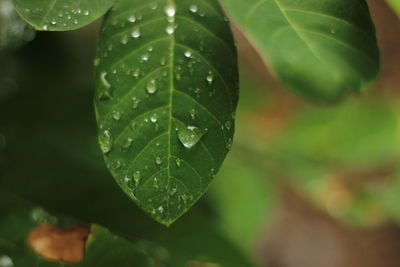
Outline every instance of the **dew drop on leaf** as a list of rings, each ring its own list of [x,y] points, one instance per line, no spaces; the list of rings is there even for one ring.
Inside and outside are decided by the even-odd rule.
[[[151,80],[147,83],[146,90],[149,94],[153,94],[156,93],[157,89],[157,85],[155,80],[153,79]]]
[[[193,13],[197,13],[198,12],[198,8],[197,5],[191,5],[189,8],[189,10]]]
[[[173,34],[175,30],[174,25],[168,25],[166,28],[166,32],[168,35],[172,35]]]
[[[208,83],[208,84],[212,84],[212,83],[214,80],[214,75],[210,72],[209,72],[206,78],[206,79]]]
[[[112,114],[114,120],[119,121],[121,118],[121,113],[118,111],[114,110]]]
[[[111,133],[109,130],[105,130],[99,137],[99,139],[100,147],[103,153],[106,154],[111,151],[113,145],[113,141]]]
[[[155,160],[155,161],[157,165],[161,165],[162,164],[162,160],[158,155]]]
[[[132,38],[135,38],[136,39],[140,37],[141,35],[140,29],[139,28],[135,28],[132,32],[131,34]]]
[[[131,138],[127,138],[127,139],[123,145],[121,149],[123,151],[127,151],[132,147],[133,139]]]
[[[132,23],[136,22],[136,16],[134,15],[132,15],[128,17],[127,20]]]
[[[204,131],[203,131],[197,127],[193,126],[186,126],[188,127],[183,127],[178,130],[178,138],[182,145],[186,147],[187,148],[191,148],[195,146],[200,140],[203,135],[204,135]]]
[[[133,103],[133,106],[132,104],[133,109],[137,109],[139,105],[140,101],[137,97],[133,97],[132,99]]]

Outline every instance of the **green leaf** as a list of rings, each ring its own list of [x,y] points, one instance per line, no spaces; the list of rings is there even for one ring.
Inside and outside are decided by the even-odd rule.
[[[91,23],[105,14],[111,7],[114,3],[114,0],[13,0],[16,9],[22,18],[38,30],[63,31],[79,29]]]
[[[150,3],[144,0],[127,1],[119,1],[106,18],[102,29],[96,62],[96,78],[97,86],[96,107],[100,145],[109,169],[124,192],[151,216],[161,223],[169,225],[189,209],[202,195],[220,167],[231,145],[234,131],[234,114],[238,98],[238,81],[236,51],[229,26],[217,2],[209,0],[200,2],[195,5],[190,0],[172,1],[157,1]]]
[[[379,71],[379,53],[373,24],[371,20],[367,5],[364,0],[304,0],[300,1],[290,0],[222,0],[234,20],[260,53],[262,57],[286,86],[296,94],[318,101],[332,101],[342,98],[345,94],[364,91],[376,78]]]
[[[13,67],[15,72],[12,78],[18,82],[18,87],[0,96],[0,188],[15,193],[44,207],[90,223],[95,223],[103,226],[132,242],[146,240],[159,245],[168,250],[169,257],[166,266],[186,266],[188,261],[194,260],[218,263],[222,266],[242,267],[253,266],[243,254],[218,228],[215,222],[215,214],[210,211],[209,204],[202,201],[188,214],[169,228],[155,222],[140,210],[120,189],[114,181],[106,168],[99,149],[95,132],[95,119],[92,104],[93,99],[90,75],[92,60],[90,52],[93,48],[88,40],[78,42],[80,55],[75,58],[70,56],[74,46],[62,46],[58,44],[78,39],[80,32],[71,32],[70,34],[54,35],[44,35],[37,40],[38,44],[32,51],[32,46],[27,46],[13,54],[9,60],[0,59],[10,67],[14,63],[23,62]],[[41,78],[45,72],[47,79]],[[40,58],[41,65],[36,64]]]
[[[133,244],[122,238],[113,234],[108,230],[98,225],[90,225],[90,233],[86,242],[84,259],[77,264],[69,264],[59,261],[51,261],[44,258],[31,249],[27,242],[29,233],[37,227],[45,223],[59,225],[61,229],[83,224],[75,220],[65,216],[51,214],[39,206],[21,199],[11,194],[0,191],[0,260],[0,266],[75,266],[79,267],[100,266],[154,266],[155,259],[145,254],[142,247],[137,244]]]
[[[397,14],[399,17],[400,15],[400,2],[397,0],[388,0],[389,3]]]

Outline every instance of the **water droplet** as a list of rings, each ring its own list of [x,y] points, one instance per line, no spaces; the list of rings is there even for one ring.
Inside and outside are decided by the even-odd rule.
[[[180,167],[182,162],[182,159],[178,158],[176,158],[175,161],[177,166]]]
[[[130,190],[134,190],[135,189],[135,185],[131,178],[126,176],[124,179],[125,182]]]
[[[78,24],[78,20],[76,19],[74,19],[73,23],[76,24]]]
[[[206,78],[206,79],[209,84],[213,84],[212,83],[214,80],[214,74],[213,76],[212,72],[209,72]]]
[[[161,205],[159,208],[158,206],[158,211],[161,213],[165,212],[164,211],[164,209]]]
[[[111,169],[115,170],[120,168],[121,166],[121,162],[118,160],[116,160],[112,162],[110,166],[111,168]]]
[[[52,21],[51,23],[52,25],[56,25],[58,23],[56,21]]]
[[[194,120],[196,116],[196,110],[195,109],[191,109],[189,112],[191,118]]]
[[[175,6],[169,5],[165,8],[165,12],[168,17],[172,17],[175,16],[176,11],[174,7]]]
[[[127,20],[132,23],[136,22],[136,16],[134,15],[132,15],[128,17]]]
[[[198,11],[198,6],[196,5],[191,5],[189,8],[189,10],[193,13],[197,13]]]
[[[156,123],[158,120],[157,114],[153,114],[150,119],[152,121],[150,122]]]
[[[233,141],[232,138],[229,138],[226,144],[226,147],[229,151],[231,149]]]
[[[9,256],[5,255],[1,255],[0,258],[0,267],[13,267],[14,265],[12,260]]]
[[[144,56],[143,54],[141,58],[142,62],[144,62],[149,60],[149,55],[148,54],[144,54]]]
[[[163,66],[166,64],[166,57],[162,57],[160,60],[160,65]]]
[[[192,57],[192,55],[191,51],[187,51],[184,53],[185,57],[190,58]]]
[[[122,144],[121,150],[123,151],[127,151],[132,147],[133,139],[131,138],[127,138],[127,139],[123,145]]]
[[[154,94],[157,90],[157,85],[155,80],[154,79],[150,80],[147,84],[146,89],[149,94]]]
[[[91,13],[89,11],[85,11],[84,14],[85,15],[87,16]]]
[[[112,148],[113,144],[113,141],[111,133],[109,130],[105,130],[99,137],[99,139],[100,147],[103,153],[106,154],[110,152]]]
[[[140,101],[138,98],[134,97],[132,98],[133,104],[133,108],[136,109],[138,108]]]
[[[230,121],[226,121],[225,124],[225,128],[226,126],[227,130],[230,130],[232,126],[232,122]]]
[[[103,85],[107,88],[110,88],[111,86],[111,85],[106,78],[107,74],[107,72],[102,72],[100,76],[101,81]]]
[[[331,34],[336,34],[336,33],[335,29],[331,29],[330,33],[331,31]]]
[[[172,35],[173,34],[175,30],[174,25],[168,25],[166,28],[166,32],[168,35]]]
[[[44,31],[48,31],[48,26],[47,25],[43,25],[43,27],[42,27]]]
[[[112,113],[113,119],[117,121],[119,121],[121,118],[121,113],[118,111],[114,110]]]
[[[191,148],[196,145],[204,134],[204,132],[198,128],[194,126],[188,126],[180,129],[179,128],[178,134],[178,138],[182,144],[184,146],[187,148]]]
[[[135,181],[135,185],[138,186],[140,183],[142,177],[140,171],[136,171],[133,175],[134,181]]]
[[[162,160],[161,157],[157,156],[155,160],[155,161],[157,165],[161,165],[162,164]]]
[[[128,36],[126,35],[124,35],[121,40],[121,43],[125,45],[128,43]]]
[[[138,28],[136,28],[132,31],[131,36],[136,39],[140,37],[141,35],[140,29]]]
[[[150,5],[150,9],[155,10],[159,7],[158,6],[157,3],[154,3]]]
[[[153,181],[153,186],[157,191],[159,188],[158,181],[159,180],[155,177]]]

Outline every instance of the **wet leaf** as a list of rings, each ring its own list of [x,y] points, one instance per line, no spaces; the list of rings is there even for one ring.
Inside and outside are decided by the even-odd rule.
[[[157,1],[150,3],[143,0],[130,1],[124,0],[118,3],[107,16],[103,24],[96,62],[96,75],[97,87],[96,106],[100,145],[105,157],[108,167],[118,183],[125,193],[156,220],[164,224],[170,224],[189,209],[202,195],[220,167],[231,145],[234,129],[233,119],[238,97],[238,81],[236,57],[236,51],[228,24],[217,2],[208,0],[194,4],[190,0],[176,1]]]
[[[104,15],[113,4],[114,0],[13,0],[16,9],[23,19],[33,26],[38,30],[64,31],[78,29],[87,25]]]
[[[300,1],[288,0],[251,0],[247,1],[237,0],[221,0],[234,20],[260,53],[264,60],[287,87],[296,94],[318,101],[334,101],[342,98],[345,94],[361,92],[370,86],[377,76],[380,68],[379,59],[379,53],[373,24],[371,20],[367,5],[364,0],[304,0]]]

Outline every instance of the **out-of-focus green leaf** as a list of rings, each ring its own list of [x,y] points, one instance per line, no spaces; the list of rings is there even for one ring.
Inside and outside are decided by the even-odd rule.
[[[0,50],[7,48],[17,47],[25,42],[30,41],[34,36],[34,32],[19,16],[15,11],[11,0],[2,0],[0,3]]]
[[[219,224],[222,231],[226,232],[229,237],[239,246],[251,253],[251,250],[267,226],[275,209],[275,204],[277,204],[277,193],[274,181],[268,174],[262,164],[261,157],[256,157],[259,155],[253,155],[251,151],[246,151],[237,144],[226,161],[224,167],[218,175],[216,180],[211,186],[209,195],[216,210],[219,218]]]
[[[400,150],[396,144],[399,144],[399,126],[398,113],[393,107],[395,103],[385,100],[374,100],[363,99],[348,101],[338,106],[330,108],[311,108],[299,114],[289,125],[273,149],[276,153],[275,165],[282,170],[299,191],[320,208],[339,220],[355,225],[362,226],[376,225],[392,217],[386,207],[390,202],[386,201],[385,192],[390,192],[391,183],[386,181],[388,176],[393,176],[399,163]]]
[[[168,266],[186,266],[188,261],[212,262],[222,266],[245,267],[253,265],[235,245],[221,232],[207,203],[201,201],[195,206],[193,211],[168,228],[153,221],[131,202],[118,187],[107,171],[97,144],[95,122],[92,105],[92,93],[90,81],[78,77],[84,73],[87,78],[86,68],[77,68],[77,59],[80,66],[86,66],[90,70],[90,53],[84,53],[76,59],[70,56],[69,46],[57,46],[68,39],[53,39],[67,36],[54,33],[43,35],[37,39],[37,46],[26,46],[13,60],[20,58],[25,62],[24,69],[27,72],[17,71],[18,90],[0,100],[0,187],[5,190],[13,192],[46,207],[89,223],[94,223],[104,226],[132,242],[147,240],[166,249],[161,251],[149,249],[157,254],[152,256],[163,261]],[[60,56],[54,61],[53,53],[56,47]],[[44,84],[41,76],[44,72],[49,76]],[[37,64],[37,57],[41,58],[41,64]],[[40,57],[45,52],[49,57]],[[63,62],[57,66],[55,62]]]
[[[0,266],[68,266],[87,267],[92,266],[101,267],[116,266],[139,267],[154,266],[156,260],[145,254],[139,246],[131,243],[113,234],[103,227],[96,225],[90,226],[90,233],[86,242],[84,259],[80,262],[76,264],[68,264],[64,262],[47,260],[32,250],[27,241],[29,233],[39,226],[45,223],[50,223],[55,225],[60,224],[60,228],[63,228],[80,225],[76,220],[63,216],[55,216],[49,213],[40,207],[19,198],[11,194],[5,193],[0,191]],[[12,264],[5,264],[6,261]]]
[[[238,0],[222,0],[233,19],[258,50],[263,58],[287,87],[298,95],[320,101],[335,101],[349,93],[360,92],[369,87],[376,78],[379,71],[379,53],[373,24],[371,20],[367,5],[364,0],[304,0],[300,1],[290,0],[250,0],[246,1]]]
[[[313,162],[318,163],[332,163],[336,165],[351,166],[363,164],[368,165],[372,164],[376,165],[397,159],[400,155],[400,151],[397,145],[400,140],[397,114],[391,106],[382,102],[365,99],[359,100],[350,100],[338,106],[321,108],[315,107],[309,108],[300,114],[290,123],[288,129],[279,137],[280,141],[277,150],[280,155],[285,155],[296,160]]]
[[[169,225],[189,209],[203,194],[219,169],[231,146],[234,129],[234,117],[238,96],[238,79],[236,57],[236,51],[230,29],[221,9],[216,1],[205,0],[195,4],[191,0],[172,1],[157,1],[150,3],[146,0],[120,0],[112,10],[104,21],[96,61],[98,65],[96,70],[97,90],[96,106],[100,145],[109,169],[124,192],[151,216],[161,223]]]
[[[400,16],[400,1],[396,0],[388,0],[389,3],[397,14]]]
[[[79,29],[91,23],[106,13],[114,3],[114,0],[13,0],[16,9],[22,18],[38,30],[63,31]]]

